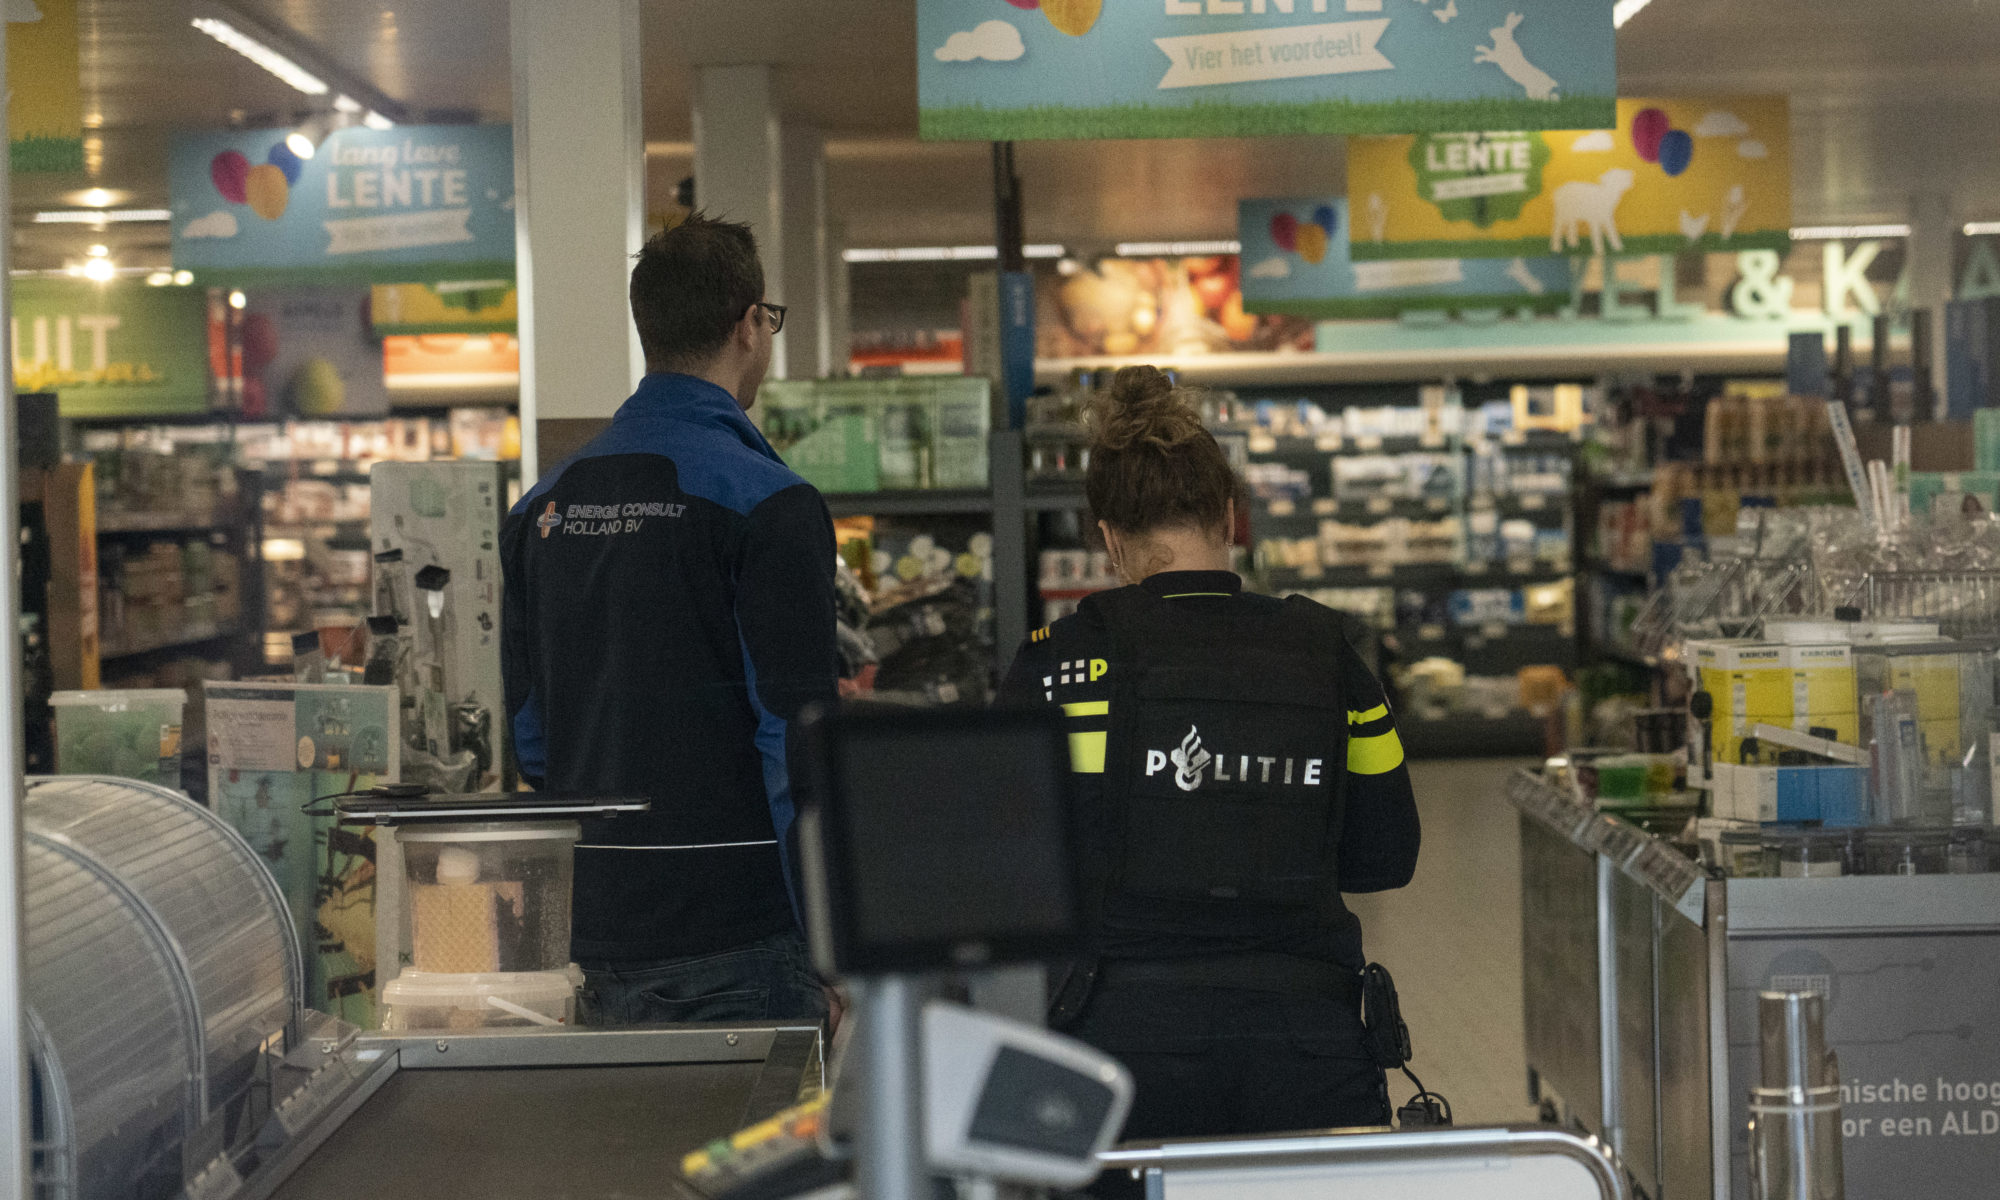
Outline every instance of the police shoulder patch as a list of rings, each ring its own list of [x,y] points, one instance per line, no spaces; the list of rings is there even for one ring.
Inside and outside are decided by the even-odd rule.
[[[1044,626],[1030,633],[1029,638],[1030,642],[1037,643],[1047,640],[1051,633],[1051,626]]]

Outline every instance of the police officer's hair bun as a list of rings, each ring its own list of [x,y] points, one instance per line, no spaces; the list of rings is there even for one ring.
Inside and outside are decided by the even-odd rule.
[[[1091,401],[1088,414],[1092,455],[1086,479],[1086,493],[1095,515],[1119,529],[1134,533],[1169,527],[1220,528],[1237,485],[1221,449],[1203,423],[1188,389],[1177,388],[1166,374],[1153,366],[1130,366],[1117,370],[1108,387]]]

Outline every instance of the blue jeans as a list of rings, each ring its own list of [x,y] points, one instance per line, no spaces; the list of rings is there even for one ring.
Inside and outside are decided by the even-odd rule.
[[[821,1021],[828,1013],[826,999],[802,936],[792,930],[740,946],[697,956],[665,960],[606,963],[584,967],[585,982],[580,997],[580,1024],[595,1026],[699,1022]]]

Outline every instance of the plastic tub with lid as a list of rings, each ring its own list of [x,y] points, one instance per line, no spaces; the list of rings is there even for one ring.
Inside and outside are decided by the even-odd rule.
[[[115,776],[179,789],[182,719],[187,694],[179,689],[131,689],[127,690],[57,691],[49,698],[54,714],[57,774]]]
[[[1782,878],[1808,878],[1839,877],[1852,873],[1851,835],[1847,830],[1792,827],[1770,827],[1763,832],[1766,852],[1775,859],[1775,876]]]
[[[390,1031],[466,1029],[564,1024],[574,1023],[576,991],[582,980],[579,972],[571,966],[564,971],[466,974],[441,974],[408,969],[383,988],[383,1028]]]
[[[395,832],[405,860],[405,931],[414,971],[432,974],[473,975],[562,972],[569,966],[574,845],[581,833],[577,822],[495,822],[402,826]]]

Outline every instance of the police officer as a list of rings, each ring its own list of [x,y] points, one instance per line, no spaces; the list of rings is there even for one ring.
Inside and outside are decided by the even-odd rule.
[[[1000,703],[1060,705],[1069,725],[1072,763],[1087,807],[1087,854],[1094,934],[1092,952],[1060,979],[1050,1023],[1124,1061],[1138,1081],[1127,1140],[1383,1124],[1389,1119],[1384,1073],[1364,1048],[1361,1015],[1362,932],[1340,894],[1401,888],[1413,877],[1420,823],[1401,748],[1382,690],[1346,640],[1336,613],[1309,601],[1246,594],[1229,564],[1236,482],[1221,450],[1181,391],[1153,367],[1123,368],[1094,406],[1087,496],[1123,587],[1086,598],[1077,613],[1029,635],[1003,683]]]

